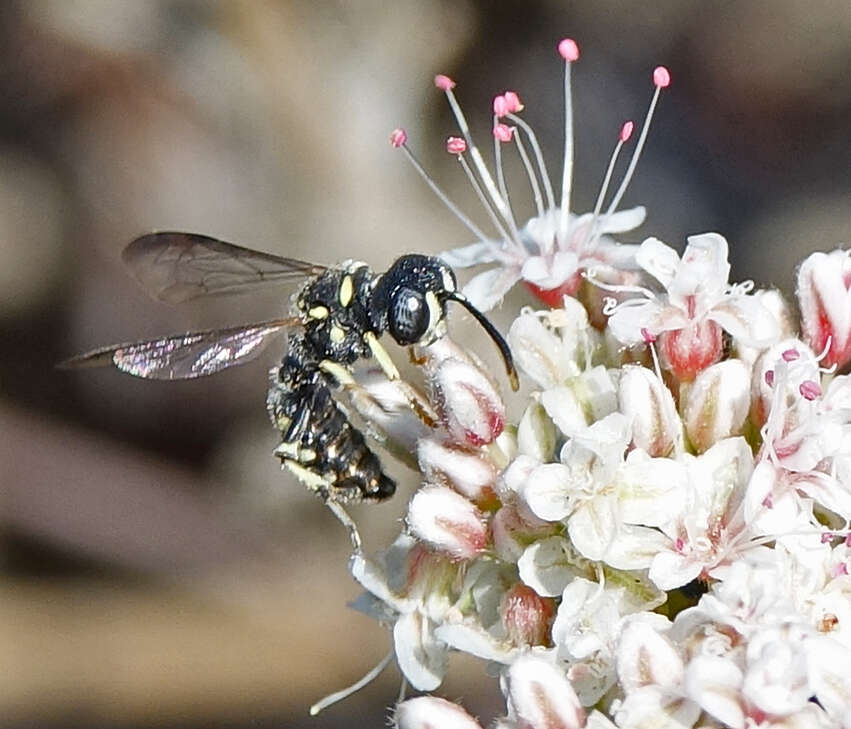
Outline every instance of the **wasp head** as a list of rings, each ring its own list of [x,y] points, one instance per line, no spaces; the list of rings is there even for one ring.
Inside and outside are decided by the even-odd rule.
[[[416,254],[410,254],[398,258],[386,273],[380,276],[373,293],[371,314],[375,328],[379,331],[387,330],[397,343],[404,346],[419,344],[427,345],[445,333],[446,305],[448,301],[455,301],[463,305],[485,329],[496,344],[503,358],[513,388],[517,389],[517,377],[510,351],[503,338],[486,317],[480,312],[458,291],[455,275],[451,268],[438,258]]]

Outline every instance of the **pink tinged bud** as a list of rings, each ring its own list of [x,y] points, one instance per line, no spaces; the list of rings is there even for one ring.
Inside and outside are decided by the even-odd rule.
[[[721,327],[712,320],[704,319],[692,322],[682,329],[663,332],[658,337],[659,354],[666,369],[669,369],[680,381],[691,381],[700,372],[721,358],[723,350],[723,340]]]
[[[801,326],[804,340],[816,353],[827,352],[822,362],[824,367],[836,366],[841,368],[851,360],[851,251],[836,250],[828,254],[814,253],[805,260],[799,268],[797,293],[801,314]]]
[[[652,370],[641,366],[625,365],[618,383],[618,398],[620,411],[632,421],[633,444],[655,457],[666,457],[671,453],[680,424],[676,415],[676,408],[672,394]]]
[[[626,143],[630,139],[634,129],[634,123],[631,121],[626,121],[622,127],[619,137],[622,143]]]
[[[574,40],[566,38],[559,42],[557,47],[559,55],[567,62],[574,62],[578,59],[580,54],[578,46]]]
[[[820,385],[814,381],[810,380],[804,380],[799,387],[799,392],[806,400],[811,401],[816,399],[821,396],[822,392]]]
[[[570,683],[562,670],[543,657],[527,654],[516,659],[508,669],[508,680],[511,705],[524,726],[528,725],[533,729],[579,729],[585,726],[586,718],[585,713]]]
[[[437,88],[443,91],[448,91],[454,88],[456,84],[451,78],[443,74],[439,74],[434,77],[434,83]]]
[[[484,516],[470,501],[448,487],[442,486],[427,486],[422,488],[414,495],[409,506],[407,521],[410,530],[413,535],[456,559],[472,559],[484,550],[488,541],[488,532]]]
[[[669,70],[663,66],[657,66],[653,72],[653,81],[654,85],[660,88],[665,88],[669,86],[671,82],[671,78]]]
[[[750,369],[739,359],[730,359],[710,366],[699,374],[687,392],[683,409],[683,418],[689,440],[700,454],[722,439],[743,434],[750,405]]]
[[[465,139],[457,137],[449,137],[446,141],[446,149],[448,153],[459,155],[467,151],[467,144]]]
[[[397,128],[391,132],[390,139],[390,144],[395,148],[399,148],[406,144],[407,140],[407,134],[405,130],[401,128]]]
[[[427,482],[449,486],[480,506],[486,507],[495,503],[496,497],[493,489],[497,476],[495,467],[475,453],[441,444],[429,438],[418,441],[417,454],[420,468]]]
[[[511,91],[506,91],[503,95],[507,108],[507,113],[517,113],[523,110],[524,106],[519,98],[518,93]]]
[[[555,603],[553,598],[539,596],[532,588],[522,584],[516,584],[504,595],[500,605],[500,616],[512,644],[517,647],[523,647],[550,644],[550,629],[555,613]]]
[[[494,126],[493,131],[493,136],[502,143],[510,142],[512,138],[513,128],[501,123]]]
[[[398,729],[481,729],[480,724],[474,719],[460,706],[444,699],[432,696],[422,696],[407,700],[397,705],[394,715],[394,726]]]
[[[502,433],[505,422],[505,407],[494,386],[486,376],[472,364],[451,357],[441,363],[431,378],[438,413],[452,440],[457,444],[476,447],[492,443]]]

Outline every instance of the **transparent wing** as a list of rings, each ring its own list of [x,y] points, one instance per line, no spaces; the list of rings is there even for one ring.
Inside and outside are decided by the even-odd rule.
[[[238,246],[205,235],[177,232],[162,232],[144,235],[130,243],[123,252],[122,258],[141,284],[154,298],[169,303],[178,303],[202,296],[240,293],[263,284],[277,284],[296,281],[319,274],[328,269],[321,265],[274,255]]]
[[[111,365],[124,372],[140,378],[159,380],[189,379],[210,375],[232,366],[242,364],[256,357],[274,336],[279,334],[285,329],[299,324],[298,318],[285,318],[227,328],[175,335],[153,340],[107,346],[72,358],[61,363],[59,367],[66,369],[105,366]]]

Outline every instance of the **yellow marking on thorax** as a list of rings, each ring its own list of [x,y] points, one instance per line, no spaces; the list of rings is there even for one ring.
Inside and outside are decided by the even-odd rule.
[[[353,297],[353,280],[350,275],[346,275],[342,280],[339,290],[339,302],[343,307],[347,307],[350,303]]]
[[[319,306],[315,306],[308,310],[308,316],[313,319],[321,320],[327,318],[329,311],[327,307],[321,305]]]
[[[345,331],[340,327],[334,324],[331,328],[329,335],[332,342],[336,344],[339,344],[343,342],[345,338]]]

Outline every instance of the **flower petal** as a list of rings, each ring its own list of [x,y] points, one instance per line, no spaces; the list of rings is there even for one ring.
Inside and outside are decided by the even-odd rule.
[[[442,681],[446,671],[448,659],[446,645],[434,637],[430,621],[416,610],[399,618],[394,625],[393,632],[395,650],[398,664],[405,677],[419,691],[430,691],[436,689]]]
[[[498,305],[506,294],[520,278],[519,267],[509,266],[500,266],[480,273],[473,277],[463,288],[463,293],[470,302],[480,311],[485,312]]]

